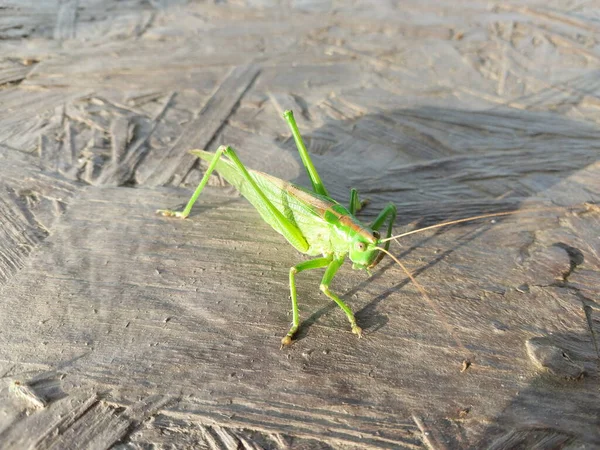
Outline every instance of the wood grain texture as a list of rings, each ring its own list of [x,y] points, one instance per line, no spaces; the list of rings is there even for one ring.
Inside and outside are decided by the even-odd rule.
[[[254,65],[235,67],[224,81],[218,86],[217,90],[206,103],[197,117],[189,125],[169,152],[154,164],[154,169],[148,176],[146,180],[141,180],[142,184],[153,186],[169,183],[174,177],[173,184],[178,185],[196,162],[196,158],[188,153],[190,149],[196,148],[203,149],[210,144],[241,98],[259,74],[259,69]],[[137,171],[143,174],[145,166],[152,167],[151,160],[146,158],[146,164]]]
[[[1,449],[149,448],[260,449],[566,449],[599,448],[600,274],[600,137],[597,6],[589,3],[507,3],[337,2],[317,0],[227,2],[42,0],[4,3],[0,9],[0,445]],[[184,205],[204,170],[187,151],[198,147],[213,151],[221,144],[233,145],[247,166],[308,186],[308,181],[281,112],[294,109],[303,136],[330,194],[345,204],[352,186],[371,202],[359,217],[368,222],[390,201],[398,206],[397,234],[440,221],[515,209],[525,213],[407,236],[393,250],[429,293],[429,303],[393,262],[386,258],[370,278],[345,265],[331,286],[353,309],[366,338],[359,340],[350,333],[345,315],[319,292],[320,272],[301,273],[297,280],[302,324],[295,344],[281,352],[278,345],[290,322],[288,268],[304,259],[261,221],[259,215],[216,175],[186,221],[156,217],[154,210]]]

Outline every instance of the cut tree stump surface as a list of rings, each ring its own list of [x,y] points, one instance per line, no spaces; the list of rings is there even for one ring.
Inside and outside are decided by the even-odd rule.
[[[182,1],[5,1],[0,14],[0,449],[162,448],[257,449],[427,449],[600,448],[600,311],[600,8],[590,3],[483,2],[428,4],[409,2],[264,1],[199,3]],[[354,337],[342,311],[318,291],[322,271],[304,272],[297,277],[302,325],[291,347],[278,347],[291,322],[288,268],[305,259],[259,218],[259,214],[215,173],[187,221],[156,216],[155,209],[180,207],[187,201],[205,168],[187,150],[232,145],[247,166],[305,186],[310,185],[281,112],[293,109],[315,164],[331,195],[345,205],[352,186],[371,202],[358,216],[368,224],[389,201],[398,205],[396,234],[443,221],[502,211],[533,211],[409,235],[390,247],[429,294],[426,298],[395,263],[386,257],[370,277],[345,265],[331,286],[354,309],[365,338]]]

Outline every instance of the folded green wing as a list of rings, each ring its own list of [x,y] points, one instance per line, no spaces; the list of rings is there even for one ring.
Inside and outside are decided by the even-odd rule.
[[[305,253],[312,255],[331,253],[330,232],[330,225],[324,218],[325,211],[338,203],[329,198],[314,193],[304,188],[261,172],[248,169],[249,174],[272,204],[293,224],[300,229],[310,247]],[[255,208],[266,222],[274,229],[281,234],[280,225],[274,221],[263,201],[242,175],[232,162],[223,157],[218,162],[215,168],[224,179],[235,187]],[[192,150],[191,154],[210,162],[215,154],[201,150]]]

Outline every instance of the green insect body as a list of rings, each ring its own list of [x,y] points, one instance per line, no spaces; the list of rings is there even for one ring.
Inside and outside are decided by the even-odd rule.
[[[310,256],[314,256],[333,253],[337,258],[347,254],[352,236],[358,234],[373,242],[373,231],[364,227],[352,216],[348,210],[334,200],[309,191],[301,187],[261,172],[248,170],[249,174],[269,201],[288,221],[299,229],[307,245],[300,245],[292,243],[297,250]],[[236,188],[255,208],[264,220],[276,231],[285,236],[285,230],[264,203],[262,199],[243,177],[231,161],[220,158],[216,164],[215,168],[225,180]],[[213,153],[195,149],[191,153],[209,162],[215,157]],[[350,227],[355,232],[351,234],[346,229]]]
[[[210,163],[202,180],[183,211],[159,210],[165,216],[187,217],[193,205],[204,188],[212,171],[216,169],[224,179],[235,187],[255,208],[267,223],[299,251],[310,256],[322,256],[298,264],[290,269],[290,288],[293,318],[291,329],[282,340],[282,347],[290,343],[300,324],[294,275],[305,270],[327,267],[320,286],[322,292],[337,303],[346,314],[350,322],[352,331],[360,337],[362,332],[350,308],[335,294],[328,287],[348,254],[354,269],[368,269],[375,266],[383,256],[382,249],[388,250],[396,209],[393,204],[388,205],[370,225],[364,225],[355,216],[362,205],[354,188],[350,194],[350,204],[347,209],[329,196],[312,162],[301,137],[291,111],[285,111],[284,116],[290,127],[302,160],[313,185],[313,191],[261,172],[246,169],[231,147],[220,147],[215,154],[201,150],[191,150],[192,154]],[[388,221],[386,237],[382,239],[379,230]]]

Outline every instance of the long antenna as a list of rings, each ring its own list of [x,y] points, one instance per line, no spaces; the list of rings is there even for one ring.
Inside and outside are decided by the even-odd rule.
[[[399,244],[398,238],[428,230],[439,228],[460,223],[495,217],[499,217],[525,213],[556,210],[564,210],[564,208],[558,207],[550,207],[546,208],[541,208],[518,211],[513,211],[485,214],[462,219],[454,220],[437,224],[403,233],[398,235],[389,237],[379,241],[380,244],[391,240],[396,240]],[[419,283],[408,269],[392,254],[384,248],[377,246],[375,248],[389,256],[397,264],[398,264],[438,316],[441,317],[445,328],[457,344],[464,352],[465,356],[470,355],[469,351],[465,348],[460,339],[453,331],[449,324],[442,318],[444,317],[437,305],[432,300],[423,286]],[[470,365],[469,359],[463,360],[463,370]]]
[[[557,207],[544,208],[532,209],[520,211],[521,210],[486,214],[462,219],[445,222],[406,232],[380,240],[379,243],[383,243],[395,239],[424,231],[443,227],[456,224],[488,218],[505,216],[535,212],[557,210],[562,210],[565,208]]]
[[[420,284],[412,274],[400,261],[400,260],[388,251],[381,247],[374,247],[377,249],[385,253],[397,263],[406,274],[412,282],[429,304],[430,306],[442,320],[443,323],[448,332],[461,349],[465,352],[465,358],[469,353],[467,349],[464,346],[459,338],[453,331],[447,322],[443,319],[443,315],[435,303],[432,301],[424,287]],[[467,361],[469,360],[465,359]]]

